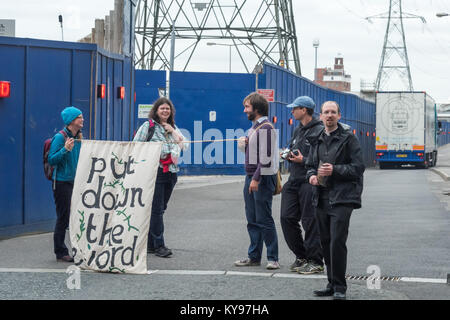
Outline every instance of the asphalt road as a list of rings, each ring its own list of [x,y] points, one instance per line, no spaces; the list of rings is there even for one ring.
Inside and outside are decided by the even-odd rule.
[[[288,271],[294,257],[285,244],[279,222],[280,196],[274,197],[273,210],[278,232],[281,269],[274,272],[265,269],[265,251],[262,267],[239,268],[232,266],[235,260],[246,257],[248,240],[242,195],[243,177],[187,177],[179,181],[165,215],[165,232],[166,244],[175,252],[172,258],[159,258],[152,255],[148,256],[149,275],[127,275],[80,272],[80,289],[69,290],[67,286],[68,274],[64,273],[68,264],[56,263],[52,251],[52,233],[21,237],[0,241],[0,299],[51,299],[58,300],[85,299],[89,300],[102,299],[156,299],[184,299],[198,301],[215,299],[222,300],[281,300],[318,299],[312,296],[312,291],[327,285],[324,276],[300,276]],[[347,298],[353,300],[365,300],[450,299],[450,285],[446,284],[447,276],[450,271],[450,222],[447,198],[441,192],[449,185],[438,175],[428,170],[405,169],[391,170],[368,169],[365,173],[363,208],[354,211],[351,219],[348,243],[348,275],[352,278],[348,282]],[[369,289],[365,278],[353,280],[357,277],[370,276],[366,269],[372,265],[377,266],[385,280],[381,281],[379,289]]]

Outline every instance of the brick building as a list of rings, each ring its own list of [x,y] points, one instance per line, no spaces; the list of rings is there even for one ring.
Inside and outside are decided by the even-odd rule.
[[[343,57],[339,54],[335,59],[334,69],[328,67],[326,68],[317,68],[315,71],[315,78],[314,82],[331,89],[339,91],[351,91],[351,75],[346,74],[344,70]]]

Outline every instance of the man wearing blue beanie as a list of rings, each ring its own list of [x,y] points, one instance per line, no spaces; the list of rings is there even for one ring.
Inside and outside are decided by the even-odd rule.
[[[54,252],[58,262],[74,262],[73,258],[69,254],[68,249],[64,242],[65,238],[66,230],[69,224],[70,216],[71,197],[81,144],[80,139],[82,139],[83,117],[81,110],[73,106],[64,109],[60,114],[65,125],[64,129],[59,132],[53,137],[48,156],[48,163],[54,167],[53,176],[53,192],[56,209],[57,217],[54,234]]]

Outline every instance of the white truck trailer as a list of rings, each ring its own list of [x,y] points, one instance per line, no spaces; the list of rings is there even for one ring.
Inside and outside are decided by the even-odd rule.
[[[414,165],[417,167],[427,168],[436,164],[437,158],[437,145],[436,141],[437,133],[436,106],[435,101],[428,95],[424,92],[376,92],[376,159],[379,164],[380,169],[396,167],[403,165]]]

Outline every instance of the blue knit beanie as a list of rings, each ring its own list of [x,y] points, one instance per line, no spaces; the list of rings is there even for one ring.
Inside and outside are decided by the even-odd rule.
[[[66,107],[61,113],[62,119],[65,125],[68,125],[75,119],[80,115],[82,114],[81,110],[78,109],[78,108],[71,106],[70,107]]]

